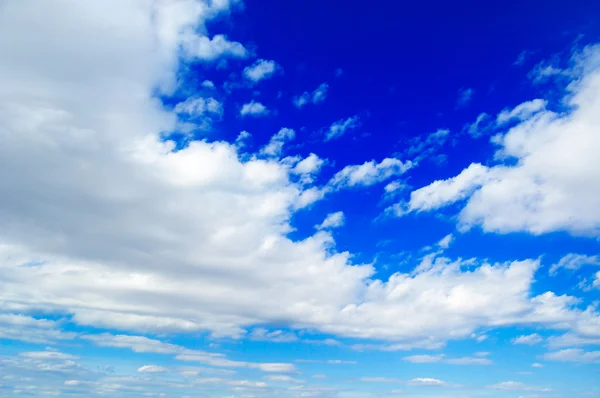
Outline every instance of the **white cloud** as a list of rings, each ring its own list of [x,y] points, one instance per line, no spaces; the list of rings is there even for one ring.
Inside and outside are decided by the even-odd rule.
[[[600,256],[597,255],[591,256],[573,253],[571,253],[562,257],[559,262],[552,265],[549,271],[550,275],[554,275],[558,270],[562,269],[573,270],[571,271],[577,270],[583,266],[588,265],[600,265]]]
[[[255,328],[249,335],[250,339],[258,341],[283,342],[293,342],[299,340],[297,336],[293,333],[280,330],[269,331],[269,330],[262,328]]]
[[[573,75],[580,77],[571,83],[564,99],[573,110],[558,114],[548,110],[541,110],[511,128],[504,134],[497,135],[492,141],[500,147],[495,158],[500,161],[507,159],[511,162],[488,167],[473,163],[456,177],[433,183],[414,192],[411,196],[409,210],[433,210],[461,200],[468,199],[458,217],[460,226],[465,229],[478,224],[486,231],[503,233],[521,231],[539,234],[555,231],[566,231],[577,235],[596,236],[600,235],[600,208],[596,204],[596,198],[600,196],[600,158],[596,156],[600,149],[600,137],[596,133],[600,120],[597,110],[600,106],[600,46],[586,48],[582,53],[574,57]]]
[[[600,345],[600,337],[596,336],[589,337],[589,336],[573,334],[574,333],[567,333],[557,336],[552,336],[548,338],[548,345],[553,348],[569,347],[589,345]]]
[[[444,357],[445,356],[441,354],[439,355],[416,355],[404,357],[403,360],[414,363],[433,363],[440,362]]]
[[[178,103],[174,108],[174,112],[178,114],[184,114],[191,118],[195,118],[200,117],[206,114],[213,114],[221,117],[223,113],[223,104],[213,98],[190,97],[183,102]]]
[[[458,91],[457,106],[458,107],[464,107],[469,103],[470,103],[474,95],[475,91],[473,88],[462,88]]]
[[[343,119],[333,123],[329,128],[327,132],[326,131],[325,141],[328,141],[342,137],[348,130],[355,129],[359,126],[359,117],[356,115],[345,119]]]
[[[79,358],[76,356],[56,351],[38,351],[36,352],[23,352],[19,354],[20,356],[33,359],[42,359],[63,360],[73,360]]]
[[[36,315],[67,319],[76,325],[161,335],[164,342],[140,336],[84,336],[91,343],[175,356],[178,360],[218,367],[254,369],[278,373],[295,371],[291,364],[236,361],[220,354],[189,350],[167,342],[169,333],[209,332],[214,337],[243,338],[251,328],[278,323],[346,337],[390,340],[385,349],[404,349],[422,342],[438,347],[449,339],[467,338],[479,328],[526,323],[547,324],[580,333],[599,334],[594,310],[576,311],[574,298],[549,294],[531,297],[531,286],[538,263],[530,260],[499,264],[454,261],[440,256],[411,272],[398,272],[383,280],[375,278],[373,265],[353,262],[352,253],[336,251],[333,235],[323,230],[296,242],[289,237],[294,211],[323,197],[325,188],[293,182],[290,164],[275,158],[262,159],[257,155],[240,157],[237,145],[219,141],[194,141],[174,152],[174,143],[163,140],[163,133],[174,130],[178,116],[162,106],[153,95],[155,88],[172,93],[180,65],[177,58],[187,34],[201,35],[203,22],[212,12],[204,2],[108,2],[42,3],[23,1],[7,3],[0,15],[0,49],[4,62],[0,63],[0,215],[0,298],[4,311],[12,314],[35,311]],[[405,172],[412,164],[391,158],[343,168],[331,181],[335,188],[371,185]],[[278,154],[291,135],[288,131],[279,136],[265,153]]]
[[[269,142],[261,149],[261,153],[270,156],[280,156],[283,151],[284,145],[295,138],[295,130],[287,128],[282,128],[275,134],[271,137]]]
[[[306,92],[296,97],[294,97],[292,101],[297,108],[301,108],[309,103],[316,104],[323,102],[326,99],[329,88],[329,86],[327,83],[323,83],[317,87],[314,91],[310,92]]]
[[[244,76],[249,80],[255,83],[269,78],[281,67],[273,61],[269,60],[259,59],[252,65],[245,68],[243,72]]]
[[[311,152],[307,157],[299,161],[293,168],[290,172],[303,176],[303,182],[310,183],[314,175],[318,173],[322,167],[326,162],[326,160],[322,159],[317,155]]]
[[[344,213],[341,211],[328,214],[324,221],[320,224],[315,227],[320,230],[338,228],[344,225],[345,221]]]
[[[489,178],[489,169],[481,164],[473,163],[466,169],[461,172],[458,176],[445,180],[438,180],[425,187],[419,189],[412,192],[408,206],[408,211],[427,211],[436,209],[456,202],[468,198],[478,188],[482,186]]]
[[[224,35],[220,34],[209,38],[205,36],[199,36],[195,34],[190,34],[185,36],[182,45],[183,50],[187,57],[191,58],[195,58],[206,61],[214,61],[223,58],[239,58],[243,59],[249,57],[250,53],[246,49],[241,43],[231,41]]]
[[[454,238],[453,234],[448,234],[437,243],[438,246],[443,249],[447,249],[451,245],[454,240]]]
[[[538,112],[545,110],[547,105],[547,101],[540,99],[536,99],[522,103],[511,110],[505,109],[498,114],[496,119],[497,125],[502,125],[508,123],[509,121],[516,120],[522,121],[530,118]]]
[[[292,377],[287,375],[270,375],[268,376],[264,376],[263,379],[275,382],[288,383],[302,383],[303,381]]]
[[[240,111],[240,116],[252,116],[256,117],[265,116],[269,114],[269,110],[261,103],[253,100],[248,103],[244,104],[243,105]]]
[[[534,363],[533,362],[532,367],[537,368],[542,368],[544,367],[543,364],[538,363]]]
[[[447,383],[441,380],[433,378],[414,378],[408,382],[409,385],[418,386],[443,386],[447,385]]]
[[[488,365],[492,364],[492,361],[486,358],[481,356],[465,357],[451,358],[447,358],[442,354],[438,355],[416,355],[404,357],[403,360],[413,363],[427,364],[430,363],[441,363],[453,365]]]
[[[373,383],[398,383],[400,380],[394,378],[378,377],[363,377],[358,379],[360,380],[358,381]]]
[[[427,134],[425,137],[419,136],[412,138],[409,142],[410,145],[405,152],[405,156],[409,157],[413,157],[413,162],[418,163],[426,159],[435,159],[440,157],[433,156],[442,148],[442,146],[446,143],[450,136],[450,130],[446,129],[439,129],[434,132]]]
[[[566,72],[551,63],[546,61],[543,61],[534,66],[534,68],[529,72],[528,76],[534,84],[538,84],[543,83],[556,76],[564,75]]]
[[[502,382],[489,386],[489,388],[500,390],[513,391],[529,391],[548,392],[553,391],[549,388],[541,387],[527,385],[523,383],[519,382],[511,381],[505,381],[507,382]]]
[[[208,80],[204,80],[201,85],[205,88],[214,89],[215,87],[214,83],[212,81]]]
[[[330,185],[337,188],[361,186],[370,186],[384,181],[389,178],[403,174],[413,166],[410,161],[403,162],[398,159],[392,158],[385,158],[378,164],[374,159],[361,165],[353,165],[347,166],[333,176],[329,184]]]
[[[142,373],[164,373],[168,371],[168,369],[160,366],[154,365],[144,365],[139,368],[138,368],[137,372]]]
[[[535,333],[532,333],[534,334],[520,336],[512,340],[513,344],[530,345],[535,345],[540,343],[544,341],[544,340],[539,334]]]
[[[464,127],[463,131],[467,131],[472,137],[476,138],[480,137],[486,133],[490,128],[490,116],[486,113],[480,113],[476,119],[474,123],[468,124]]]
[[[591,351],[587,352],[581,349],[573,348],[552,352],[551,352],[544,355],[544,359],[548,360],[564,362],[594,363],[600,363],[600,351]]]

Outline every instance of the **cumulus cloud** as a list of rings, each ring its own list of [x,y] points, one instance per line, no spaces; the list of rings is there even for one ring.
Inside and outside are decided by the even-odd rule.
[[[296,97],[294,97],[292,101],[297,108],[301,108],[310,103],[315,104],[321,103],[326,99],[329,88],[329,85],[326,83],[321,83],[314,91],[310,92],[306,92]]]
[[[329,128],[327,132],[326,131],[325,141],[330,141],[342,137],[348,130],[355,129],[359,126],[359,117],[356,115],[345,119],[343,119],[333,123]]]
[[[578,269],[586,265],[600,265],[600,256],[597,255],[591,256],[573,253],[571,253],[564,256],[556,263],[551,266],[549,271],[550,275],[554,275],[561,269],[565,269],[573,271]]]
[[[295,138],[295,130],[288,128],[282,128],[275,134],[271,137],[267,145],[266,145],[261,149],[261,153],[270,156],[280,156],[283,151],[284,145]]]
[[[430,133],[425,136],[419,136],[412,138],[409,142],[410,145],[405,152],[405,156],[413,158],[413,162],[418,163],[426,159],[435,159],[435,154],[440,150],[450,137],[450,130],[446,129],[439,129],[434,132]]]
[[[600,351],[585,351],[581,349],[575,348],[572,348],[544,354],[544,359],[548,360],[564,362],[594,363],[600,363]]]
[[[261,103],[253,100],[248,103],[244,104],[240,110],[240,116],[249,116],[258,117],[265,116],[269,114],[269,110]]]
[[[243,72],[245,78],[255,83],[270,78],[281,67],[273,61],[269,60],[259,59],[252,65],[245,68]]]
[[[0,212],[0,299],[5,314],[35,312],[39,318],[67,319],[75,325],[161,335],[162,341],[142,336],[86,335],[83,339],[97,345],[173,356],[177,360],[217,367],[251,369],[277,373],[295,371],[292,364],[237,361],[220,354],[191,350],[167,342],[169,334],[208,332],[213,337],[244,338],[252,328],[281,323],[344,337],[388,340],[388,349],[405,349],[416,344],[443,345],[446,340],[467,338],[479,328],[529,323],[598,335],[597,314],[594,309],[579,310],[575,297],[530,293],[538,261],[527,260],[495,264],[430,257],[412,270],[377,279],[373,265],[354,262],[352,253],[337,251],[332,233],[319,231],[298,241],[289,237],[295,211],[324,197],[325,188],[297,182],[289,162],[278,158],[284,144],[294,137],[289,130],[279,131],[260,152],[241,157],[234,142],[195,140],[178,149],[162,135],[176,128],[178,115],[163,106],[154,94],[159,88],[164,93],[175,91],[182,47],[192,34],[200,41],[205,19],[225,10],[217,8],[228,2],[151,2],[132,5],[128,2],[41,3],[24,1],[7,3],[0,15],[0,37],[14,37],[17,43],[0,41],[4,62],[0,63]],[[348,166],[334,175],[328,187],[334,189],[372,185],[406,172],[413,164],[389,158]],[[50,325],[29,320],[31,328]]]
[[[411,168],[413,164],[409,161],[404,162],[395,158],[385,158],[378,164],[374,159],[361,165],[351,165],[345,167],[334,175],[328,185],[336,188],[362,186],[370,186],[384,181],[392,177],[401,175]]]
[[[337,212],[328,214],[324,221],[320,224],[315,227],[320,230],[325,229],[329,229],[338,228],[344,225],[345,219],[344,214],[341,210]]]
[[[447,383],[441,380],[432,378],[414,378],[408,382],[409,385],[418,386],[443,386],[447,385]]]
[[[530,118],[538,112],[544,110],[547,105],[547,101],[540,99],[535,99],[533,100],[522,103],[511,110],[507,109],[500,112],[497,116],[496,121],[498,125],[502,125],[509,122],[509,121],[516,120],[522,121]]]
[[[600,234],[600,209],[596,204],[600,191],[600,159],[596,155],[600,149],[600,138],[596,133],[600,120],[597,110],[600,106],[600,46],[590,46],[573,58],[572,74],[577,77],[568,87],[564,100],[571,110],[565,113],[557,113],[543,108],[540,103],[533,108],[539,110],[531,115],[531,102],[516,112],[514,117],[525,118],[505,133],[494,136],[493,141],[498,147],[496,159],[501,162],[491,168],[474,163],[455,177],[435,182],[412,193],[408,207],[409,211],[425,211],[437,209],[459,201],[467,200],[457,218],[461,227],[465,229],[479,224],[484,230],[503,233],[519,231],[541,234],[556,231],[566,231],[576,235],[596,236]]]
[[[540,334],[535,333],[528,335],[524,335],[517,337],[512,340],[513,344],[530,345],[535,345],[540,343],[544,341],[544,339],[539,335]]]
[[[190,97],[184,101],[177,104],[174,109],[174,112],[178,114],[183,114],[191,118],[197,118],[207,114],[213,114],[220,117],[223,113],[223,104],[217,100],[213,98]]]
[[[520,382],[510,381],[502,382],[489,386],[489,388],[498,390],[515,391],[531,391],[544,392],[548,392],[553,391],[549,388],[535,386],[531,386]]]
[[[468,124],[464,127],[463,131],[465,131],[473,137],[478,138],[484,135],[490,128],[490,115],[484,112],[479,114],[474,122],[470,124]]]

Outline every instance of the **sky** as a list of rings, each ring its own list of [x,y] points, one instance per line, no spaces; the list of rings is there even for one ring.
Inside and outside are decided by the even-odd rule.
[[[600,397],[600,3],[592,1],[434,2],[277,0],[19,0],[0,3],[0,397],[149,397],[518,398]]]

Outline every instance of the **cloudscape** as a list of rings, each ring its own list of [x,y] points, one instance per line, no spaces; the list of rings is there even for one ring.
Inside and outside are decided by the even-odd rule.
[[[318,0],[19,0],[0,4],[0,397],[156,397],[511,398],[600,397],[600,2],[373,2]]]

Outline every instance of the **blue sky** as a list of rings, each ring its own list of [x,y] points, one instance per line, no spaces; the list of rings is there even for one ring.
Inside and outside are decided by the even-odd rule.
[[[421,4],[264,0],[139,0],[91,2],[0,2],[0,228],[0,396],[221,397],[439,397],[452,398],[587,397],[600,395],[600,26],[600,5],[594,2],[437,2]]]

